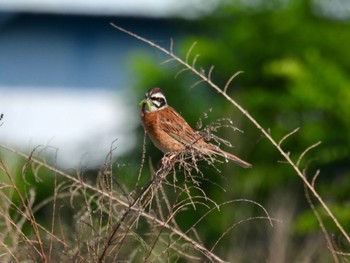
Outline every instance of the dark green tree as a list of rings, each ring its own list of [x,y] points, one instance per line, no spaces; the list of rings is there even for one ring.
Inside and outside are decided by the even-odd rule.
[[[350,71],[348,45],[350,41],[350,27],[347,21],[327,17],[317,10],[311,1],[296,1],[283,5],[275,0],[276,4],[267,3],[260,6],[251,8],[241,5],[223,5],[211,15],[200,20],[181,25],[192,31],[182,43],[180,53],[184,58],[194,42],[197,43],[189,56],[192,61],[199,54],[196,65],[208,71],[212,65],[216,66],[211,76],[214,82],[223,88],[231,75],[238,71],[246,72],[235,79],[227,92],[246,108],[272,135],[277,141],[296,128],[301,128],[283,143],[283,148],[290,152],[292,159],[297,160],[304,150],[319,141],[323,143],[311,151],[302,160],[302,165],[306,170],[306,174],[311,177],[320,169],[316,182],[317,187],[346,229],[350,229],[350,214],[347,204],[350,197],[349,191],[350,185],[350,125],[348,101],[350,101]],[[141,76],[138,85],[140,93],[153,86],[161,86],[167,94],[169,103],[177,109],[193,126],[204,111],[209,108],[213,109],[206,121],[228,116],[244,133],[222,130],[220,135],[232,142],[236,146],[231,151],[252,163],[254,167],[250,170],[244,170],[229,164],[219,166],[223,171],[224,179],[209,170],[205,174],[211,178],[217,178],[218,184],[224,185],[227,192],[220,191],[214,186],[209,184],[205,186],[207,193],[216,200],[222,200],[233,198],[249,198],[269,207],[275,212],[281,207],[290,207],[284,213],[292,219],[290,233],[293,241],[302,240],[304,242],[292,242],[288,246],[290,255],[302,249],[305,243],[317,233],[321,236],[319,226],[306,200],[302,183],[289,166],[282,162],[282,158],[275,148],[263,138],[260,132],[235,109],[203,83],[189,89],[198,79],[192,74],[187,72],[177,75],[181,69],[176,64],[160,65],[147,59],[139,60],[135,64],[139,69]],[[213,216],[206,231],[209,239],[217,233],[222,233],[222,223],[241,219],[243,215],[255,215],[251,209],[239,206],[232,216],[232,210],[217,217]],[[247,236],[245,246],[254,251],[258,245],[270,240],[254,227],[247,229],[242,226],[242,231]],[[329,231],[338,234],[332,223],[323,217]],[[233,237],[235,249],[243,248],[239,237]],[[314,256],[323,258],[326,250],[319,250]],[[341,249],[343,244],[340,240],[335,246]],[[264,254],[262,247],[254,256]],[[156,156],[154,151],[150,156]],[[251,235],[255,241],[251,242]]]

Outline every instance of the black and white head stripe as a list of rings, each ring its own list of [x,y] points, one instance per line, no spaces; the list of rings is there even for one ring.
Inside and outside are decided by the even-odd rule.
[[[145,97],[150,100],[153,106],[158,109],[162,108],[165,106],[167,106],[167,102],[164,94],[160,88],[153,88],[146,93]]]

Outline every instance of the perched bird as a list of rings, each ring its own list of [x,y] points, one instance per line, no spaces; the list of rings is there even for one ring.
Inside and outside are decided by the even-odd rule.
[[[156,147],[164,153],[181,152],[187,147],[193,147],[199,154],[208,155],[212,154],[221,156],[232,161],[245,168],[251,167],[251,164],[244,161],[234,155],[224,151],[217,147],[205,141],[199,133],[192,129],[182,116],[178,113],[170,106],[168,105],[163,91],[159,88],[152,88],[145,94],[145,98],[140,103],[141,107],[141,117],[143,125],[148,135]]]

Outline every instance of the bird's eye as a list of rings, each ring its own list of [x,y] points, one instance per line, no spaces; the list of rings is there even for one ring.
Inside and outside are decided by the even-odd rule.
[[[151,94],[149,99],[152,101],[152,105],[159,109],[162,107],[166,106],[166,102],[165,98],[161,96],[153,95]]]
[[[152,100],[160,102],[161,100],[162,102],[162,98],[158,97],[151,97]]]

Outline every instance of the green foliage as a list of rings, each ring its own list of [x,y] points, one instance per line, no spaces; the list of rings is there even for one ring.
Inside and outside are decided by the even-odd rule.
[[[212,81],[223,88],[231,75],[240,70],[246,72],[234,80],[228,92],[232,96],[252,114],[278,140],[299,126],[299,131],[287,139],[282,145],[290,153],[293,160],[297,160],[302,152],[309,146],[321,141],[321,145],[306,154],[301,163],[301,167],[307,167],[307,175],[311,178],[318,168],[322,170],[316,181],[317,189],[321,189],[321,195],[327,197],[331,207],[336,208],[339,219],[346,229],[350,229],[350,221],[345,202],[349,199],[350,182],[346,179],[350,173],[350,106],[350,70],[348,46],[350,42],[350,27],[347,22],[330,20],[312,10],[310,1],[297,1],[274,9],[273,5],[259,11],[231,6],[223,6],[210,16],[200,21],[191,22],[191,28],[198,28],[181,43],[175,42],[175,46],[180,44],[183,58],[193,43],[198,42],[189,57],[194,60],[196,54],[200,54],[196,67],[203,67],[207,73],[211,65],[215,66],[212,76]],[[214,95],[212,90],[200,84],[193,89],[188,88],[198,80],[189,73],[183,73],[176,78],[174,77],[181,68],[174,66],[161,66],[157,64],[139,60],[134,63],[140,69],[148,69],[144,71],[140,70],[139,93],[149,87],[149,74],[152,69],[152,85],[161,86],[168,97],[168,102],[176,109],[194,126],[195,121],[207,107],[213,108],[213,113],[209,115],[209,121],[220,117],[230,117],[238,128],[243,130],[244,134],[225,132],[223,137],[233,142],[236,147],[231,151],[253,164],[252,170],[243,170],[231,165],[221,166],[225,179],[217,178],[212,180],[224,186],[227,192],[208,187],[207,192],[215,199],[224,200],[230,197],[238,198],[243,196],[267,205],[277,195],[292,194],[293,199],[283,205],[298,204],[295,219],[295,230],[307,240],[307,234],[313,231],[318,232],[317,222],[305,199],[302,185],[289,166],[279,162],[282,158],[279,154],[239,112],[229,107],[223,99]],[[208,224],[209,231],[215,231],[220,218],[213,218]],[[232,218],[233,222],[240,219],[241,212],[235,211],[235,215],[228,213],[220,216]],[[218,175],[209,172],[205,173],[211,179]],[[162,72],[156,75],[154,67]]]

